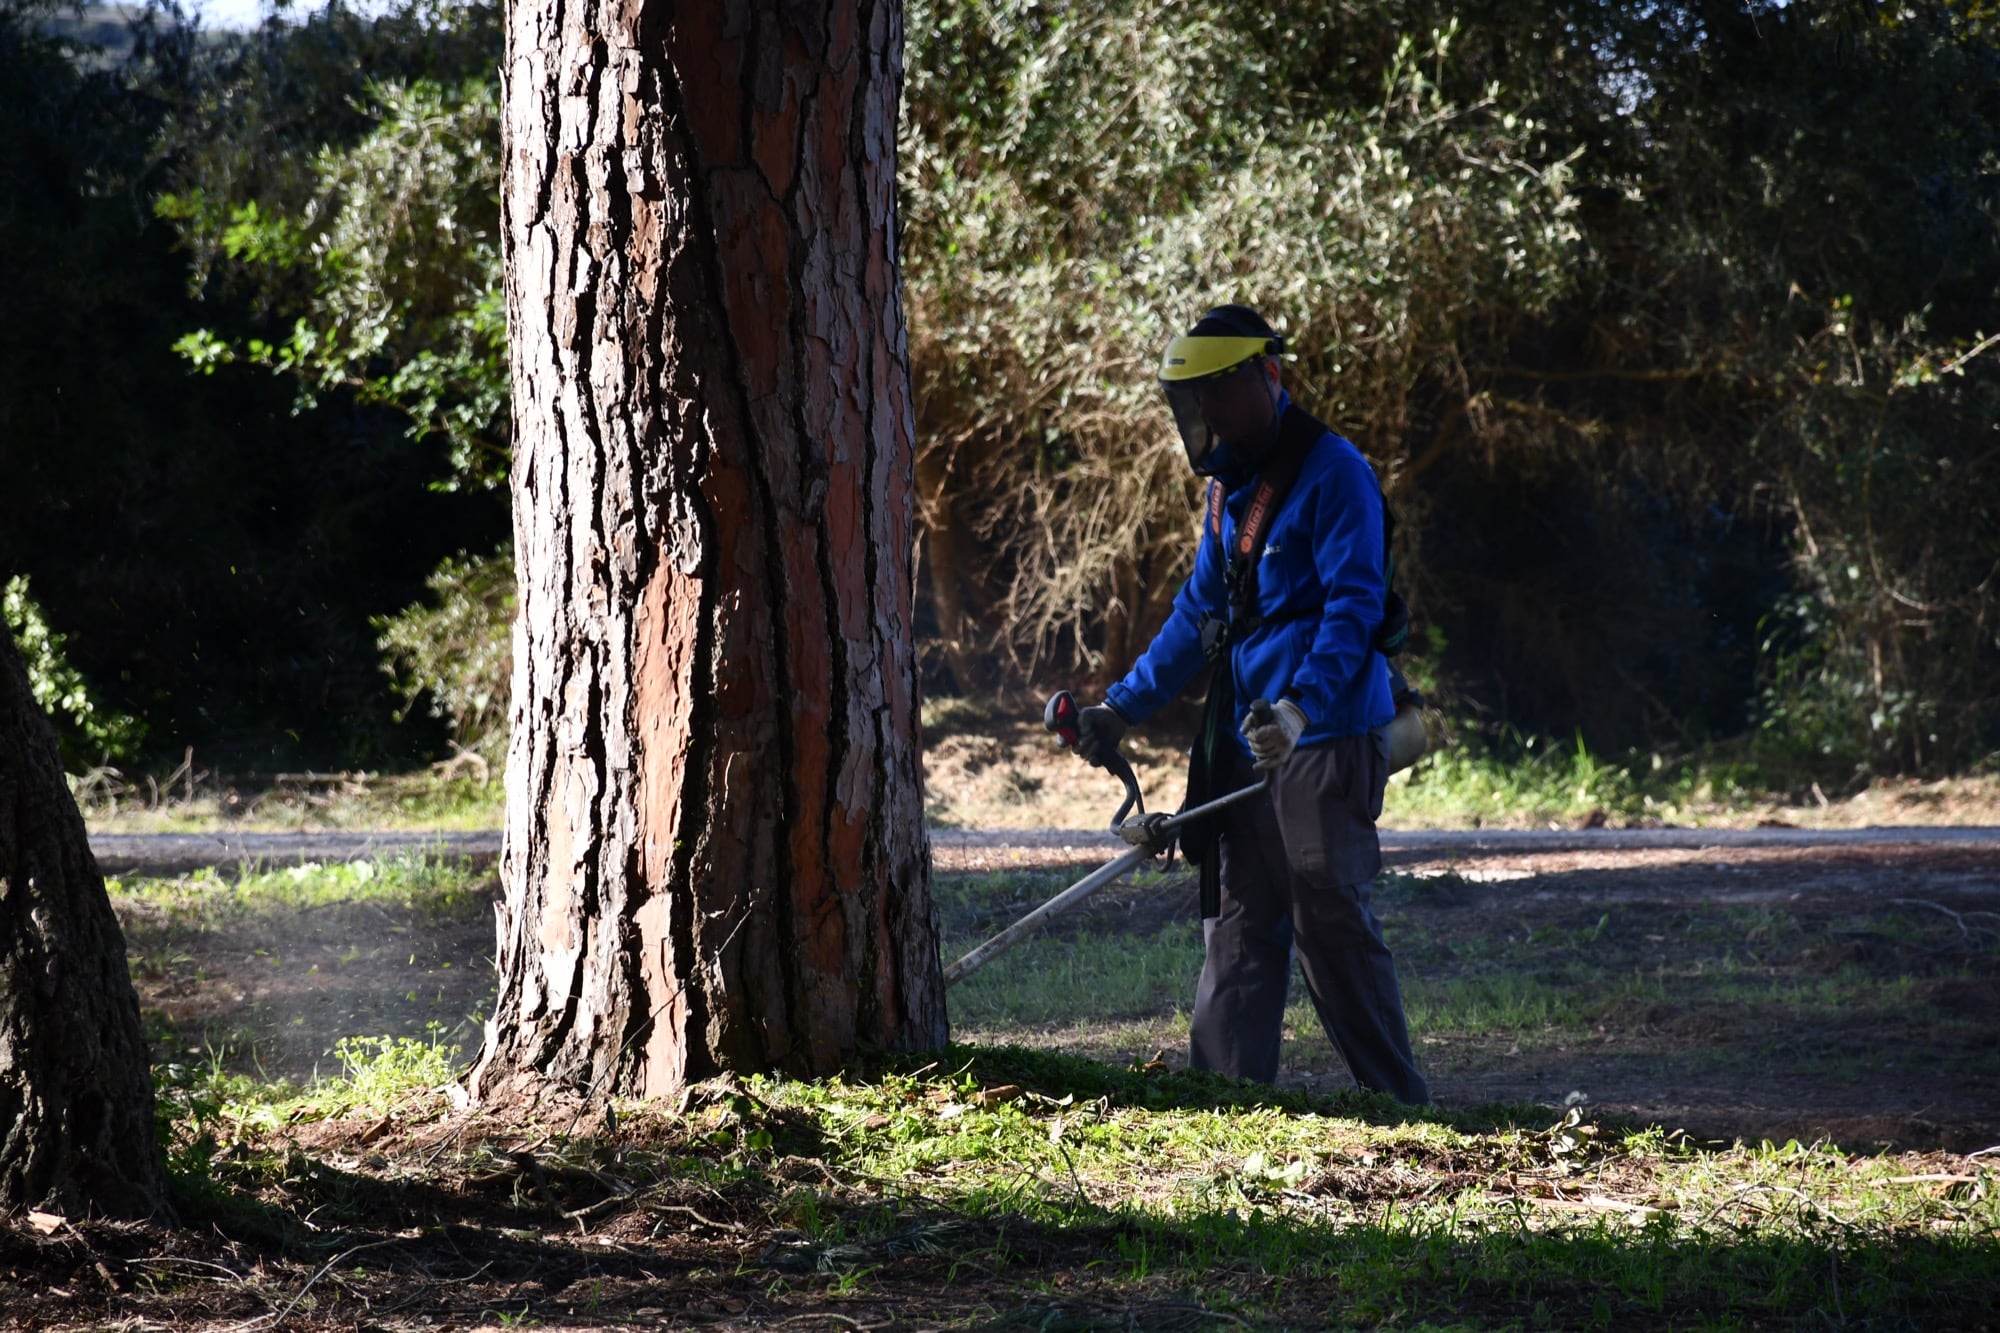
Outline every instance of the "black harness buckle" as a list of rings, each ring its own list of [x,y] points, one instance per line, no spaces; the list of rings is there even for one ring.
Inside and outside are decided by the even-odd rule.
[[[1232,640],[1230,623],[1227,618],[1204,613],[1199,623],[1200,644],[1205,660],[1211,664],[1221,661],[1227,653]]]

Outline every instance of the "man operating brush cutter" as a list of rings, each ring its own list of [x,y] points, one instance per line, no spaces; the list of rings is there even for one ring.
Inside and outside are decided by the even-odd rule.
[[[1268,1083],[1276,1077],[1291,955],[1297,949],[1316,1011],[1358,1083],[1414,1105],[1430,1098],[1413,1058],[1393,961],[1370,905],[1370,884],[1382,865],[1376,825],[1394,749],[1398,768],[1422,751],[1422,730],[1414,708],[1400,712],[1389,655],[1400,647],[1408,619],[1388,589],[1387,511],[1376,478],[1357,448],[1290,401],[1280,378],[1283,339],[1253,309],[1229,304],[1211,311],[1167,347],[1159,376],[1194,472],[1211,479],[1194,569],[1165,624],[1129,674],[1078,716],[1076,751],[1091,763],[1107,763],[1128,726],[1153,716],[1210,662],[1216,666],[1190,772],[1187,809],[1270,776],[1267,787],[1179,830],[1183,852],[1200,867],[1206,958],[1195,997],[1190,1064]]]

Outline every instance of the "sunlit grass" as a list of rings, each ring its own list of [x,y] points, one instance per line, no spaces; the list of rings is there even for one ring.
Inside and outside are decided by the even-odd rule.
[[[1447,1314],[1468,1289],[1516,1283],[1547,1293],[1552,1324],[1603,1327],[1695,1297],[1745,1314],[1777,1314],[1827,1297],[1827,1259],[1845,1268],[1847,1312],[1887,1313],[1945,1292],[1919,1293],[1896,1264],[1911,1261],[1960,1298],[1980,1299],[1995,1275],[2000,1175],[1980,1168],[1951,1196],[1894,1162],[1852,1163],[1836,1149],[1794,1144],[1703,1151],[1657,1131],[1599,1127],[1580,1116],[1500,1109],[1414,1114],[1367,1097],[1316,1103],[1196,1075],[1146,1076],[1071,1060],[1001,1051],[959,1055],[914,1078],[750,1085],[770,1106],[812,1114],[842,1165],[874,1179],[906,1181],[950,1210],[977,1217],[1022,1216],[1048,1225],[1123,1224],[1104,1263],[1109,1273],[1132,1282],[1163,1274],[1224,1287],[1246,1265],[1267,1276],[1336,1283],[1352,1318]],[[1563,1288],[1580,1282],[1603,1287],[1588,1293]],[[1914,1257],[1901,1243],[1924,1237]]]
[[[1053,1264],[1135,1297],[1162,1284],[1233,1318],[1297,1323],[1301,1291],[1321,1325],[1761,1328],[1836,1318],[1871,1326],[1940,1326],[1990,1311],[2000,1282],[2000,1168],[1967,1159],[1943,1168],[1908,1158],[1853,1159],[1829,1145],[1789,1143],[1706,1148],[1670,1132],[1515,1106],[1415,1112],[1363,1095],[1318,1100],[1196,1074],[1159,1074],[1024,1050],[958,1048],[820,1081],[757,1078],[702,1086],[683,1100],[597,1107],[585,1129],[495,1143],[482,1134],[449,1153],[384,1143],[371,1164],[344,1157],[338,1173],[283,1145],[293,1125],[393,1111],[423,1119],[431,1068],[392,1052],[344,1077],[349,1090],[380,1077],[389,1096],[256,1089],[218,1076],[166,1101],[183,1192],[199,1213],[227,1218],[310,1209],[318,1225],[368,1225],[369,1179],[508,1182],[520,1234],[634,1214],[672,1232],[689,1225],[683,1198],[699,1197],[698,1215],[738,1218],[761,1262],[866,1297],[884,1266],[934,1265],[939,1292],[971,1273],[1031,1297]],[[545,1194],[556,1179],[589,1183],[584,1203]]]
[[[1749,811],[1768,798],[1768,785],[1750,765],[1709,755],[1670,756],[1655,752],[1636,752],[1617,758],[1593,752],[1579,737],[1565,744],[1535,737],[1511,737],[1503,744],[1469,737],[1461,744],[1441,743],[1415,767],[1393,777],[1385,808],[1385,823],[1397,827],[1533,826],[1549,823],[1573,824],[1598,814],[1609,821],[1699,824]]]
[[[136,908],[181,925],[212,927],[243,915],[369,904],[441,918],[462,918],[486,910],[484,888],[492,876],[462,858],[410,854],[330,863],[309,862],[270,870],[248,870],[240,874],[213,869],[199,870],[183,876],[111,878],[106,885],[115,906]]]

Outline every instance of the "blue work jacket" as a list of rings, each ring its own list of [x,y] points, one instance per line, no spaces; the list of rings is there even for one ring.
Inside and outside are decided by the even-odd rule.
[[[1350,442],[1328,430],[1308,451],[1298,476],[1271,523],[1257,574],[1257,607],[1265,622],[1232,645],[1237,743],[1248,754],[1240,728],[1252,700],[1290,698],[1308,719],[1302,746],[1357,735],[1387,723],[1394,714],[1386,660],[1370,646],[1383,615],[1385,595],[1383,510],[1379,485],[1370,465]],[[1203,616],[1229,616],[1226,582],[1227,554],[1255,489],[1254,476],[1227,489],[1219,540],[1204,517],[1193,573],[1176,597],[1171,615],[1129,674],[1107,692],[1106,702],[1130,722],[1144,721],[1182,691],[1204,664],[1199,632]]]

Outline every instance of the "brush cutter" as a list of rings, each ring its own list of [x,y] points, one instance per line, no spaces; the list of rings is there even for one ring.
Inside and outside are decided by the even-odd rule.
[[[944,970],[945,985],[952,986],[1016,945],[1042,925],[1169,848],[1182,826],[1266,789],[1270,780],[1268,774],[1253,784],[1199,806],[1169,815],[1161,812],[1147,814],[1137,779],[1127,760],[1113,748],[1100,765],[1120,778],[1127,794],[1111,820],[1111,826],[1132,848],[1094,871],[970,951]],[[1065,690],[1050,698],[1045,714],[1045,725],[1066,747],[1076,744],[1079,711],[1073,696]],[[1268,721],[1268,705],[1260,699],[1251,707],[1252,720],[1260,725]],[[1128,819],[1127,814],[1136,807],[1139,815]]]

